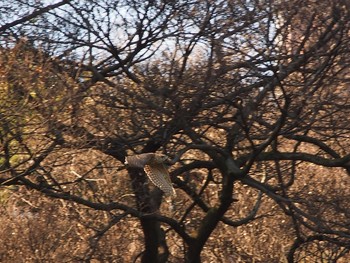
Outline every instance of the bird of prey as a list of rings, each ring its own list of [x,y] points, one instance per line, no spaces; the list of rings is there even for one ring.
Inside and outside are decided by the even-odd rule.
[[[143,168],[146,174],[152,183],[159,188],[168,196],[176,197],[175,189],[173,188],[169,174],[165,163],[170,161],[168,157],[165,154],[147,153],[140,154],[126,157],[125,164],[130,167]]]

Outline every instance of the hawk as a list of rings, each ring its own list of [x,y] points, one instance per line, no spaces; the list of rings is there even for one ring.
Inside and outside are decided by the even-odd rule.
[[[146,174],[152,183],[159,188],[168,196],[176,197],[175,189],[173,188],[169,174],[165,163],[170,161],[168,157],[165,154],[147,153],[140,154],[126,157],[125,164],[131,167],[143,168]]]

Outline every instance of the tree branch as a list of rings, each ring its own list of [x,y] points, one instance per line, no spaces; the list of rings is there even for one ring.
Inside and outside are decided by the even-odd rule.
[[[62,0],[62,1],[55,4],[49,5],[45,7],[35,11],[30,14],[23,17],[12,22],[6,24],[0,27],[0,32],[2,32],[8,29],[17,25],[22,24],[49,11],[64,5],[72,1],[70,0]]]

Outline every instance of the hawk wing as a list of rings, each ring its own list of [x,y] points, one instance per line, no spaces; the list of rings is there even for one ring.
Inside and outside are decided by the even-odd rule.
[[[159,188],[168,196],[176,196],[176,194],[175,190],[172,185],[168,171],[164,165],[162,164],[153,164],[151,165],[145,165],[144,170],[146,174],[149,178],[152,183]]]
[[[130,166],[131,167],[144,168],[144,166],[150,162],[153,158],[154,157],[154,153],[146,153],[142,154],[131,156],[126,157],[125,162],[125,164]]]

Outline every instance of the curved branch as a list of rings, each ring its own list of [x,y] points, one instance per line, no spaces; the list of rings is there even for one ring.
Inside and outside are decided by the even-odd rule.
[[[226,217],[223,217],[221,221],[226,224],[231,226],[236,227],[249,223],[250,222],[260,217],[256,217],[256,215],[262,202],[262,198],[263,194],[261,190],[258,195],[258,198],[254,206],[250,212],[247,216],[241,219],[235,221],[231,220]]]
[[[340,158],[340,155],[338,154],[331,148],[326,144],[319,140],[315,138],[310,137],[305,135],[285,135],[286,138],[295,140],[299,142],[306,142],[314,145],[318,147],[325,152],[334,158]]]
[[[121,210],[130,215],[140,218],[156,220],[167,224],[174,229],[174,231],[182,237],[186,242],[190,242],[191,238],[184,230],[181,226],[176,220],[160,215],[156,213],[148,213],[150,214],[140,212],[140,211],[129,206],[118,202],[100,203],[94,202],[66,192],[57,192],[51,189],[42,188],[38,185],[25,178],[19,178],[25,185],[41,192],[46,195],[50,197],[74,202],[96,210],[104,211]]]
[[[343,167],[345,168],[349,166],[350,158],[350,154],[347,155],[341,158],[330,159],[306,153],[286,152],[265,152],[256,157],[256,161],[278,160],[304,161],[328,167]]]

